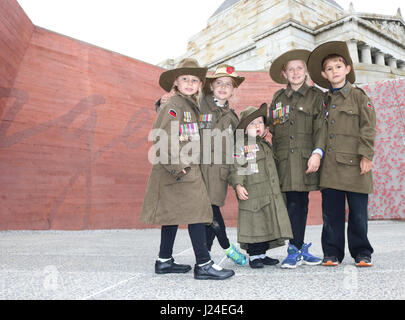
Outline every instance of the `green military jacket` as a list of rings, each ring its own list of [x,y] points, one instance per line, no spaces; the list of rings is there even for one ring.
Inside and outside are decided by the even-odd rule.
[[[155,121],[153,127],[158,136],[154,143],[156,157],[162,160],[153,164],[151,173],[148,181],[140,218],[141,221],[148,224],[167,225],[206,223],[212,223],[212,210],[210,201],[200,168],[200,139],[198,123],[199,119],[199,111],[194,101],[187,97],[177,94],[169,99],[161,108]],[[168,145],[163,141],[163,133],[166,134]],[[185,151],[194,150],[190,153]],[[182,172],[183,168],[187,173]],[[186,157],[189,153],[191,157]]]
[[[246,244],[270,241],[270,249],[284,244],[284,240],[292,238],[292,232],[287,210],[283,198],[280,188],[276,167],[271,146],[267,141],[257,136],[254,144],[247,144],[247,139],[245,142],[244,150],[236,150],[235,155],[235,164],[232,165],[229,180],[230,185],[235,189],[238,184],[242,185],[247,189],[248,195],[248,200],[238,200],[239,207],[237,239],[243,249],[247,249]]]
[[[329,188],[346,191],[369,194],[373,192],[372,171],[360,176],[360,163],[362,156],[372,161],[374,154],[374,144],[376,133],[376,116],[373,104],[366,94],[363,90],[355,87],[348,81],[343,88],[333,93],[329,91],[327,95],[328,129],[326,148],[326,153],[322,164],[320,184],[321,188]]]
[[[233,160],[233,147],[234,131],[239,121],[237,114],[227,104],[223,107],[218,107],[215,102],[212,93],[202,97],[200,101],[200,125],[202,142],[202,162],[201,169],[212,205],[223,206],[227,195],[228,185],[227,181],[230,165]]]
[[[300,89],[294,92],[288,84],[287,89],[282,89],[275,93],[269,109],[268,125],[273,136],[272,140],[282,192],[295,191],[310,191],[319,189],[319,172],[306,174],[307,167],[307,163],[315,148],[319,148],[325,151],[325,143],[327,131],[327,124],[325,118],[323,95],[322,91],[314,87],[310,87],[304,83]]]

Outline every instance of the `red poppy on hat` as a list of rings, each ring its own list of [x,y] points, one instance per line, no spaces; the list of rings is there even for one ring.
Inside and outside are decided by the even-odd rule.
[[[232,74],[234,71],[235,70],[231,67],[227,67],[226,71],[228,74]]]

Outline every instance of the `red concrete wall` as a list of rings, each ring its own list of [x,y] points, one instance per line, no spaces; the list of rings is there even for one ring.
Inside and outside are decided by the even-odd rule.
[[[0,127],[0,229],[84,229],[141,227],[137,219],[144,195],[144,190],[151,167],[147,160],[148,141],[147,136],[155,118],[154,102],[163,92],[157,84],[162,69],[40,28],[34,27],[31,39],[24,53],[22,44],[27,38],[16,31],[16,36],[6,43],[1,42],[0,53],[11,48],[4,58],[9,57],[10,70],[6,73],[8,81],[2,81],[0,88],[1,113]],[[0,21],[0,39],[8,38],[8,30],[3,27],[12,15],[23,17],[23,12],[15,1],[1,2]],[[14,61],[11,57],[16,47],[21,51],[21,61]],[[21,30],[19,19],[14,22],[14,30]]]
[[[15,0],[2,0],[0,3],[0,81],[0,88],[6,88],[2,91],[13,87],[14,80],[17,75],[19,67],[24,55],[33,31],[34,27],[27,16]],[[4,101],[0,99],[0,120],[4,109]]]

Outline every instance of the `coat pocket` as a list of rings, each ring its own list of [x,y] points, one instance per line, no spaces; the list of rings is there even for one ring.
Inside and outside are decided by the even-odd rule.
[[[191,183],[196,181],[197,177],[197,170],[199,170],[199,168],[192,167],[188,169],[185,170],[188,171],[187,174],[180,174],[179,176],[175,177],[169,174],[167,176],[164,182],[164,185],[169,185],[183,183]]]
[[[242,201],[241,199],[239,202],[238,233],[240,236],[251,238],[252,240],[259,236],[265,236],[273,233],[273,221],[269,221],[269,216],[270,198],[267,196],[254,199]]]
[[[260,211],[260,210],[271,202],[269,197],[262,197],[260,198],[244,200],[239,200],[239,210],[249,211],[252,212],[256,212]]]
[[[359,132],[360,115],[359,112],[358,107],[354,106],[346,105],[347,106],[342,106],[338,108],[339,113],[339,117],[338,122],[335,126],[338,133],[345,134],[353,136],[358,136]]]
[[[358,155],[357,154],[341,153],[336,153],[336,161],[341,164],[352,166],[359,166],[360,164],[360,159]]]
[[[297,132],[304,133],[312,133],[312,125],[313,117],[311,111],[307,109],[304,107],[298,107],[297,112],[297,117],[296,122],[297,128]]]

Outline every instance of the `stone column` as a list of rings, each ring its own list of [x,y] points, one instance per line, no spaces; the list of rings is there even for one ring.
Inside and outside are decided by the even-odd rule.
[[[379,65],[385,65],[385,62],[384,53],[380,51],[377,51],[376,54],[376,64]]]
[[[390,58],[388,58],[388,64],[391,68],[395,68],[396,70],[397,66],[397,59],[396,59],[392,57]]]
[[[361,46],[361,62],[364,63],[368,64],[372,64],[371,51],[371,50],[370,46],[365,44],[366,45]]]
[[[349,52],[352,59],[353,63],[358,63],[359,61],[358,51],[357,40],[353,39],[351,39],[346,41],[348,46]]]

